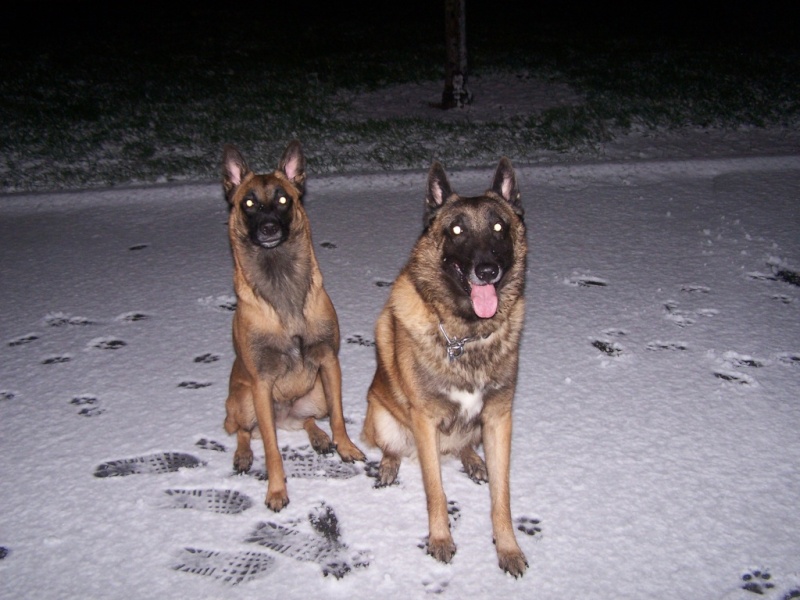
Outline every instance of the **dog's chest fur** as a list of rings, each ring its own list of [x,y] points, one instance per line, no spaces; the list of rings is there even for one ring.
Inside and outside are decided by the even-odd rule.
[[[476,389],[471,392],[452,387],[445,391],[445,394],[448,399],[459,407],[459,417],[465,421],[469,422],[476,418],[480,413],[483,407],[483,399],[484,395],[482,389]]]

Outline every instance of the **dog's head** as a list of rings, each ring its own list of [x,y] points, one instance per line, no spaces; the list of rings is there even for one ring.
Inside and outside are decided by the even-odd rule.
[[[502,305],[504,294],[509,302],[515,300],[522,292],[526,249],[523,210],[515,174],[510,161],[504,156],[498,165],[491,188],[482,195],[474,197],[461,197],[453,191],[441,164],[434,162],[429,172],[426,198],[425,231],[424,235],[435,241],[437,257],[448,293],[455,301],[455,312],[468,319],[491,319]]]
[[[233,145],[225,145],[222,164],[223,186],[226,198],[231,208],[231,222],[239,238],[263,249],[271,249],[280,245],[288,239],[292,230],[293,220],[297,219],[302,208],[305,177],[305,160],[299,141],[292,141],[286,148],[276,170],[268,174],[254,174],[248,167],[241,153]]]

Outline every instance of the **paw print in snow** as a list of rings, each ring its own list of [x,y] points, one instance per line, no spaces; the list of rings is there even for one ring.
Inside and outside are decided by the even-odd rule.
[[[599,350],[608,356],[615,357],[621,355],[623,351],[622,346],[615,342],[611,342],[600,340],[596,340],[592,342],[592,346]]]
[[[684,351],[688,349],[688,345],[683,342],[664,342],[657,340],[647,344],[646,349],[650,351]]]
[[[775,587],[771,580],[771,576],[769,572],[760,570],[754,570],[743,575],[742,578],[743,584],[741,589],[760,595],[764,595],[765,591],[773,589]]]
[[[735,352],[726,352],[723,356],[724,361],[731,366],[735,368],[741,368],[745,367],[750,368],[760,368],[765,366],[765,361],[746,355],[739,354]]]
[[[609,285],[606,280],[592,276],[573,276],[572,278],[565,280],[566,284],[578,287],[606,287]]]
[[[422,580],[422,583],[426,593],[431,594],[441,594],[446,590],[449,585],[450,581],[449,577],[427,577]]]
[[[194,358],[194,363],[210,364],[219,361],[220,357],[217,355],[209,353],[205,353],[207,354],[200,355]]]
[[[514,522],[517,530],[522,532],[529,536],[534,536],[542,533],[541,522],[539,519],[523,516],[515,519]]]
[[[375,342],[358,334],[350,336],[346,339],[346,344],[356,345],[366,347],[373,347],[376,345]]]
[[[235,312],[237,305],[237,300],[235,296],[216,296],[218,297],[209,296],[198,300],[201,305],[225,312]]]
[[[447,510],[450,522],[451,529],[454,529],[461,516],[460,507],[458,503],[451,499],[448,503]]]
[[[25,345],[33,342],[39,339],[38,335],[34,334],[28,334],[16,338],[8,342],[8,347],[15,347]]]
[[[789,365],[793,365],[795,366],[800,365],[800,353],[783,353],[778,356],[778,361],[784,364]]]
[[[106,411],[98,405],[99,401],[97,397],[87,394],[73,397],[69,404],[76,406],[80,406],[82,407],[78,414],[82,416],[89,417],[98,416],[104,413]]]
[[[126,346],[127,346],[127,343],[121,340],[113,338],[97,338],[89,342],[89,347],[102,350],[117,350]]]
[[[195,445],[201,449],[221,452],[225,452],[227,451],[226,447],[222,444],[216,441],[205,438],[201,438]]]
[[[209,382],[201,382],[189,380],[179,382],[178,387],[183,389],[196,390],[208,387],[213,384]]]
[[[747,386],[755,384],[755,379],[748,375],[731,371],[723,370],[718,370],[713,373],[716,378],[726,382]]]
[[[59,312],[54,313],[50,313],[44,317],[45,325],[52,327],[75,326],[84,326],[94,324],[90,320],[84,317],[79,317],[71,316],[67,314]]]
[[[796,286],[800,286],[800,273],[787,269],[780,269],[776,271],[775,276],[778,280]]]
[[[55,355],[57,356],[52,356],[44,359],[41,364],[46,365],[60,364],[65,363],[71,361],[71,356],[67,355]]]
[[[117,317],[117,321],[128,323],[138,322],[147,320],[151,317],[145,313],[135,312],[128,312],[130,313],[125,313]]]

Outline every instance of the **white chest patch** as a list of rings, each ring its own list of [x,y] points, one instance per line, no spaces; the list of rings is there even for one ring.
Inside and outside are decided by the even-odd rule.
[[[462,417],[466,420],[469,421],[476,417],[481,411],[483,406],[483,394],[481,390],[477,390],[469,392],[451,387],[448,391],[448,397],[456,404],[460,405]]]

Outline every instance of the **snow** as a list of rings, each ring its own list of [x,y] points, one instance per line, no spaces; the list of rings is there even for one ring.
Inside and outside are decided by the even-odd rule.
[[[516,534],[531,567],[519,581],[500,572],[491,538],[488,488],[471,482],[452,459],[442,465],[458,552],[451,565],[439,565],[419,547],[428,529],[419,465],[404,461],[397,486],[376,490],[364,464],[353,467],[309,454],[304,432],[279,432],[286,456],[290,505],[277,515],[264,507],[265,481],[232,473],[233,440],[222,429],[231,350],[232,267],[225,226],[227,211],[219,183],[5,196],[0,202],[0,237],[3,241],[0,370],[0,503],[0,594],[4,597],[83,598],[289,598],[530,597],[543,598],[751,598],[757,585],[766,598],[787,598],[800,589],[800,403],[800,293],[795,279],[800,260],[800,155],[750,147],[749,157],[708,152],[692,138],[675,136],[674,161],[656,143],[636,161],[635,143],[606,163],[529,166],[515,159],[529,231],[527,313],[514,415],[511,485]],[[306,204],[327,289],[340,315],[345,415],[352,438],[358,439],[375,362],[372,329],[392,282],[421,228],[426,173],[416,171],[369,175],[309,176]],[[489,187],[492,169],[460,170],[447,164],[454,189],[471,195]],[[263,451],[256,441],[254,470],[263,470]],[[361,445],[373,462],[380,453]]]

